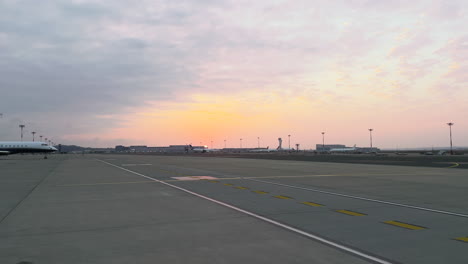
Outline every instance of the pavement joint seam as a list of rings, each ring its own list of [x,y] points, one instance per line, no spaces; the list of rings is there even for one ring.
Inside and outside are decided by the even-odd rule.
[[[18,208],[19,208],[24,201],[36,190],[38,186],[42,184],[46,179],[52,175],[59,165],[58,163],[46,174],[47,175],[43,177],[21,200],[10,210],[0,219],[0,224],[9,216]]]

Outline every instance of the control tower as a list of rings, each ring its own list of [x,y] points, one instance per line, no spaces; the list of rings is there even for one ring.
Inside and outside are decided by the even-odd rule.
[[[279,146],[278,144],[277,150],[282,150],[282,138],[278,138]]]

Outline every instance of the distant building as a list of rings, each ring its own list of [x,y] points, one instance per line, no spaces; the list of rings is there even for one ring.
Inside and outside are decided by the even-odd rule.
[[[219,151],[226,152],[236,153],[245,152],[264,152],[269,151],[269,148],[224,148]]]
[[[138,145],[126,147],[121,145],[119,145],[115,147],[115,151],[118,152],[127,152],[146,153],[150,152],[157,153],[176,153],[189,152],[193,151],[195,147],[193,147],[190,145],[177,145],[163,146],[149,147],[145,145]],[[205,149],[207,147],[206,146],[197,147]]]
[[[129,151],[129,148],[121,145],[117,145],[115,148],[115,151],[118,152],[125,152]]]
[[[171,145],[168,147],[168,151],[171,152],[188,152],[194,149],[193,148],[191,145]]]
[[[168,147],[148,147],[147,150],[147,152],[167,152]]]
[[[130,146],[129,148],[131,152],[146,152],[148,151],[148,147],[145,145],[138,145],[134,146]]]

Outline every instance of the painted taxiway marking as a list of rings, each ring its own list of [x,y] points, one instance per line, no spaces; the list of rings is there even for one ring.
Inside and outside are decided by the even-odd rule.
[[[215,181],[215,183],[217,179],[216,177],[208,176],[185,176],[181,177],[170,177],[177,180],[178,181],[193,181],[204,180],[208,180],[211,182]],[[211,179],[212,181],[210,181]]]
[[[385,221],[384,223],[391,225],[412,230],[419,230],[426,229],[425,227],[419,226],[414,225],[401,222],[397,221]]]
[[[239,186],[233,188],[244,190],[248,189],[250,188]]]
[[[454,164],[454,165],[447,167],[450,168],[454,168],[459,166],[461,164],[453,162],[452,164]]]
[[[227,183],[226,183],[222,185],[229,186],[233,186],[233,184]]]
[[[468,237],[457,237],[459,238],[454,238],[454,240],[455,240],[468,243]]]
[[[342,209],[344,210],[336,210],[336,212],[352,216],[364,216],[367,215],[362,213],[346,210]]]
[[[261,194],[268,194],[268,192],[257,190],[258,191],[253,191],[254,193]]]
[[[320,207],[324,205],[316,203],[310,202],[300,202],[303,204],[311,206]]]
[[[278,196],[272,196],[279,199],[294,199],[291,197],[280,195],[276,195]]]
[[[381,200],[373,199],[357,196],[333,192],[317,189],[311,188],[307,188],[293,185],[285,184],[274,182],[262,180],[244,178],[248,180],[264,183],[281,186],[297,189],[315,192],[321,193],[354,199],[367,201],[379,203],[396,206],[408,208],[425,211],[455,216],[461,217],[468,218],[468,215],[454,212],[439,210],[411,205],[392,202]]]
[[[152,166],[152,164],[120,164],[123,166]]]
[[[231,209],[236,211],[242,213],[263,221],[293,232],[304,236],[327,245],[341,250],[348,253],[376,263],[383,264],[392,264],[392,262],[381,258],[349,247],[308,232],[299,229],[279,222],[274,220],[254,213],[229,204],[209,197],[172,184],[165,182],[159,180],[134,171],[113,164],[102,160],[96,159],[96,160],[108,165],[133,174],[153,181],[198,197],[212,202]]]

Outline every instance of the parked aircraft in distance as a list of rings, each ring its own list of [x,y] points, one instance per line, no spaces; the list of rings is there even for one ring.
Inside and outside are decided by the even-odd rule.
[[[355,153],[359,151],[359,150],[356,146],[355,144],[353,147],[337,148],[333,148],[329,150],[329,152],[334,153]]]
[[[14,142],[0,141],[0,155],[7,155],[23,153],[48,153],[57,151],[56,147],[50,146],[44,142]]]

